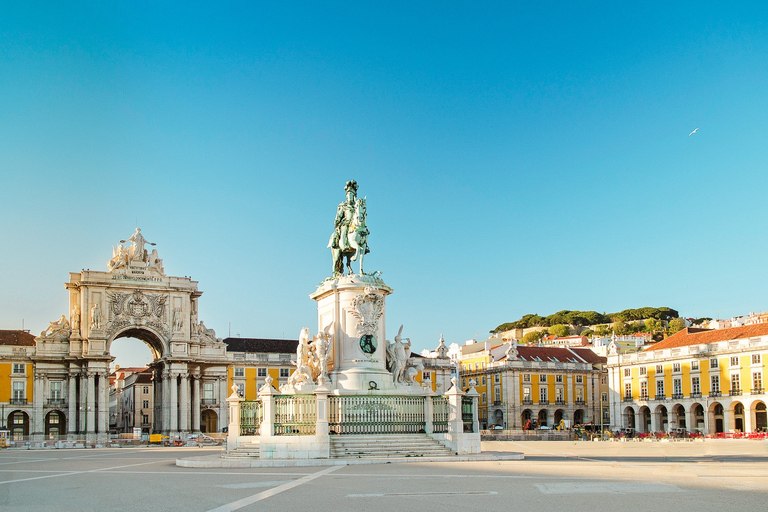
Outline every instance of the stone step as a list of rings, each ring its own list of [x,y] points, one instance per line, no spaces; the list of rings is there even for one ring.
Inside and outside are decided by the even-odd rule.
[[[411,457],[434,457],[455,455],[450,450],[439,442],[425,435],[413,434],[406,434],[402,435],[340,435],[331,437],[331,456],[341,458],[345,457],[366,458]]]

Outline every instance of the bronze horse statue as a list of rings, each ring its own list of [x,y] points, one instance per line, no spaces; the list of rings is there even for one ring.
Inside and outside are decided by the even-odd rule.
[[[332,250],[333,268],[334,276],[344,275],[345,266],[349,275],[354,273],[350,262],[360,260],[360,274],[364,274],[363,265],[364,255],[370,252],[367,241],[369,232],[366,226],[366,219],[367,215],[365,199],[356,198],[354,202],[354,208],[350,219],[342,218],[330,241],[329,246]],[[346,258],[346,265],[343,263]]]

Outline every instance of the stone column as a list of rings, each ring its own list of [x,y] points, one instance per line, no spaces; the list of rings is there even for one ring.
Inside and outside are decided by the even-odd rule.
[[[749,408],[745,406],[744,409],[744,417],[743,424],[744,432],[747,433],[751,432],[753,428],[753,420],[754,412],[751,403]]]
[[[508,420],[508,428],[513,429],[522,428],[522,420],[520,416],[521,412],[521,407],[517,407],[522,405],[520,393],[520,375],[518,371],[512,369],[512,383],[509,395],[509,402],[511,405],[511,421]]]
[[[85,409],[86,423],[86,434],[93,434],[95,430],[95,377],[95,373],[91,371],[86,371],[86,385],[87,389]]]
[[[162,373],[162,407],[161,411],[162,416],[161,421],[163,433],[168,434],[171,429],[170,423],[171,411],[171,398],[170,391],[171,389],[170,374],[167,369],[164,369]]]
[[[178,430],[179,407],[178,398],[178,373],[174,372],[170,372],[168,381],[170,389],[169,426],[170,433],[176,433]]]
[[[78,409],[78,434],[85,434],[87,429],[85,419],[87,410],[86,406],[87,400],[87,375],[85,371],[81,369],[79,377],[80,387]]]
[[[189,432],[189,419],[190,407],[189,386],[190,388],[189,379],[189,373],[181,373],[180,402],[180,422],[179,429],[184,432]]]
[[[98,418],[97,428],[99,433],[104,434],[109,433],[109,381],[108,372],[104,371],[99,373],[98,413],[97,420]]]
[[[194,377],[192,381],[192,403],[191,426],[192,431],[196,432],[200,432],[201,400],[201,396],[200,377]]]
[[[731,422],[731,415],[729,410],[724,405],[723,408],[723,429],[725,433],[731,432],[729,431],[733,429],[733,426]]]
[[[30,435],[44,437],[44,413],[43,406],[45,399],[45,389],[46,379],[44,374],[39,374],[35,372],[33,380],[33,410],[34,412],[32,422],[33,430]]]
[[[651,426],[651,431],[654,432],[660,430],[660,418],[661,414],[655,410],[651,410],[650,412]]]
[[[697,428],[695,416],[692,409],[692,405],[685,411],[686,429],[687,431],[692,432]]]
[[[218,422],[219,430],[221,430],[223,425],[228,424],[228,407],[226,406],[227,392],[227,378],[226,374],[219,377],[218,387],[219,397],[218,404],[219,402],[219,418]]]
[[[566,385],[566,395],[565,399],[566,403],[566,411],[568,411],[570,418],[566,419],[569,419],[572,427],[574,424],[574,412],[577,407],[575,403],[575,398],[573,388],[573,382],[575,378],[573,373],[565,373]]]
[[[596,401],[593,397],[593,380],[595,377],[593,370],[592,373],[585,374],[585,392],[584,396],[585,408],[585,413],[591,411],[591,418],[588,420],[591,421],[596,425],[600,423],[597,419],[595,413],[595,405]]]
[[[69,434],[75,434],[77,431],[77,377],[77,373],[70,369],[68,379],[68,420],[67,429]]]

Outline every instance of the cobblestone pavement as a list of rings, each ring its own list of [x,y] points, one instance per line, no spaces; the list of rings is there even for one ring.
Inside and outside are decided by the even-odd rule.
[[[764,510],[768,491],[768,444],[761,441],[721,440],[701,442],[650,443],[584,442],[483,442],[483,450],[525,452],[524,461],[452,462],[294,468],[201,469],[178,468],[174,463],[178,457],[216,454],[216,449],[172,448],[0,451],[0,510],[40,511],[182,510],[187,512],[204,511],[306,510],[373,511],[408,510],[428,511],[471,510],[699,510]]]

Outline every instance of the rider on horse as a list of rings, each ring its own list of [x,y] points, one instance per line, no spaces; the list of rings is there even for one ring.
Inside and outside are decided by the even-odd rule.
[[[339,204],[334,223],[334,231],[327,246],[332,249],[332,254],[334,266],[334,275],[343,275],[343,258],[347,257],[347,268],[351,274],[352,270],[349,264],[350,260],[355,261],[358,257],[358,251],[362,250],[362,254],[370,252],[367,246],[367,238],[368,232],[363,220],[358,219],[361,202],[364,215],[364,201],[356,198],[358,186],[355,180],[350,180],[345,184],[346,200]]]

